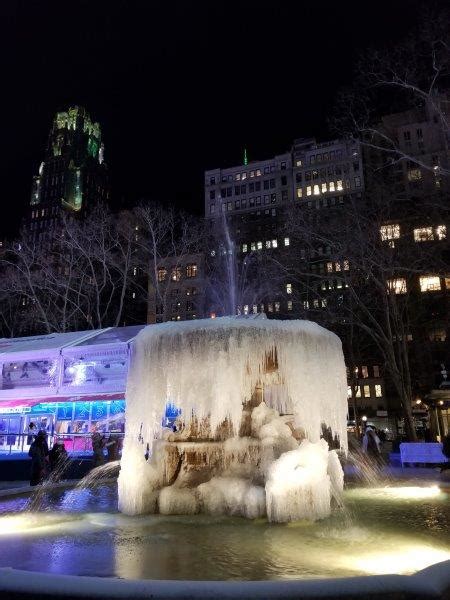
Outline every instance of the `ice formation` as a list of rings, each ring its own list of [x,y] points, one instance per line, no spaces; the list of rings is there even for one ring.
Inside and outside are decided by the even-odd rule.
[[[166,514],[191,514],[199,512],[236,515],[252,518],[266,516],[273,521],[322,518],[330,513],[332,498],[338,498],[343,486],[342,470],[335,450],[329,450],[327,441],[346,452],[347,384],[340,339],[313,322],[268,320],[260,316],[254,318],[229,317],[149,326],[137,336],[133,350],[127,387],[126,433],[119,479],[119,509],[128,514],[159,512]],[[182,409],[175,432],[161,425],[167,403]]]

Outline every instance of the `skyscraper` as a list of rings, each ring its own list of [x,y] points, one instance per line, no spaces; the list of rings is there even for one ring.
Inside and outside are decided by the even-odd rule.
[[[110,195],[107,166],[104,160],[104,146],[102,142],[100,125],[92,120],[88,112],[82,107],[75,106],[56,114],[50,132],[44,158],[33,181],[29,212],[26,219],[26,227],[35,242],[44,239],[55,229],[61,211],[65,210],[82,215],[88,207],[100,201],[107,201]]]

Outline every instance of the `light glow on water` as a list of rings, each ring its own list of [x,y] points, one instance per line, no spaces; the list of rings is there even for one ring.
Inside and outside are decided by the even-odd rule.
[[[445,498],[444,492],[440,489],[438,485],[433,484],[428,486],[389,486],[373,488],[354,488],[346,493],[351,497],[364,499],[383,500],[418,500],[430,498]]]
[[[450,551],[429,546],[416,544],[411,546],[403,545],[399,545],[395,552],[380,552],[368,553],[359,557],[353,556],[348,566],[368,574],[409,574],[420,570],[442,561],[450,560]]]

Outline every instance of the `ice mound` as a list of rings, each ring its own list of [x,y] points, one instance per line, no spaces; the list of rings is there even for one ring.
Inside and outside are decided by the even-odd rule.
[[[303,440],[298,448],[282,454],[270,467],[266,484],[266,494],[267,514],[269,521],[286,522],[311,518],[311,507],[314,507],[315,518],[319,519],[329,516],[331,509],[331,500],[333,493],[333,485],[337,484],[338,478],[334,472],[338,463],[341,473],[342,471],[339,462],[329,461],[329,454],[337,455],[334,451],[329,452],[327,441],[323,439],[316,443],[312,443],[307,440]],[[332,470],[333,484],[329,472],[329,462]]]
[[[282,521],[299,518],[321,518],[329,514],[332,497],[338,497],[343,484],[342,471],[336,453],[328,451],[327,443],[321,439],[325,430],[342,451],[346,452],[347,392],[346,375],[340,340],[335,335],[312,322],[223,317],[225,318],[153,325],[140,332],[134,343],[127,385],[126,406],[126,431],[119,483],[119,509],[128,514],[159,512],[170,514],[205,512],[212,514],[231,514],[254,518],[267,514],[270,519]],[[162,428],[162,421],[167,403],[181,410],[176,432]]]
[[[203,506],[203,512],[213,515],[221,515],[226,514],[236,516],[240,516],[252,519],[264,516],[266,511],[266,507],[265,492],[263,487],[253,485],[248,481],[240,478],[222,477],[214,477],[209,482],[199,485],[198,490]]]

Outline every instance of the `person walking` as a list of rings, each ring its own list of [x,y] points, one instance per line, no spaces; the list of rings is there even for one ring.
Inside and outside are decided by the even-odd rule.
[[[371,426],[367,426],[365,432],[362,445],[364,453],[371,459],[379,463],[381,460],[381,443],[379,438],[375,431]]]
[[[42,483],[46,475],[47,469],[47,464],[49,452],[45,432],[40,430],[35,439],[31,444],[28,455],[31,457],[31,469],[30,486],[35,486]]]
[[[103,465],[105,461],[104,453],[105,443],[105,439],[98,430],[99,429],[94,429],[92,436],[92,440],[93,458],[94,468]]]
[[[51,476],[52,480],[56,482],[60,480],[64,472],[68,458],[68,454],[66,449],[63,443],[59,443],[56,439],[49,453],[49,460],[50,464]]]
[[[107,451],[108,457],[108,462],[112,462],[118,460],[119,456],[119,438],[116,434],[112,433],[109,438],[106,444]]]

